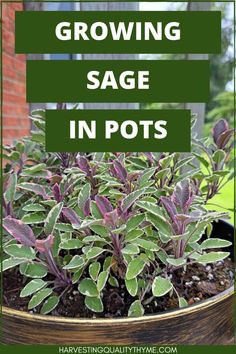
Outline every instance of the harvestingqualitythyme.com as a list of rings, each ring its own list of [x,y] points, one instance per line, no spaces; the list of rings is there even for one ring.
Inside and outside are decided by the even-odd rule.
[[[58,349],[58,353],[61,354],[97,354],[95,353],[102,354],[147,354],[145,353],[152,354],[177,354],[178,352],[177,347],[167,346],[159,346],[161,347],[155,346],[112,346],[78,346],[74,347],[70,346],[60,346]]]

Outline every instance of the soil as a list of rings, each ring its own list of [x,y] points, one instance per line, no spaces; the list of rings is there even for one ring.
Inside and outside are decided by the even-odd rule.
[[[214,264],[204,266],[199,264],[189,265],[186,271],[179,269],[172,274],[172,281],[180,296],[184,297],[190,305],[211,297],[227,289],[233,285],[233,280],[234,276],[233,269],[233,262],[228,258],[223,261],[218,262]],[[95,314],[88,310],[84,304],[84,297],[77,291],[77,285],[72,289],[64,293],[58,306],[51,314],[55,316],[93,318],[106,317],[106,318],[127,316],[129,307],[134,300],[126,291],[124,284],[120,284],[119,288],[110,287],[103,291],[104,313]],[[3,305],[19,310],[26,311],[29,298],[20,298],[19,294],[21,290],[25,285],[26,280],[15,270],[10,270],[3,273]],[[178,299],[174,293],[170,296],[169,294],[160,298],[151,299],[151,294],[147,294],[144,300],[145,314],[153,314],[176,308],[178,308]],[[29,313],[40,313],[40,305],[32,311]]]

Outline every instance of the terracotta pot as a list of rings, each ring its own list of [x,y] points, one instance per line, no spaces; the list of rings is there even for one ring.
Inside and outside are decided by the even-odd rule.
[[[233,286],[227,290],[207,300],[183,309],[178,309],[154,315],[135,318],[105,319],[77,319],[38,315],[34,315],[4,307],[2,308],[3,330],[3,343],[8,344],[58,344],[62,345],[71,344],[121,344],[119,345],[139,344],[233,344]],[[233,227],[221,220],[218,224],[214,224],[214,236],[225,238],[232,241],[234,231]],[[233,247],[230,248],[231,256],[233,258]]]

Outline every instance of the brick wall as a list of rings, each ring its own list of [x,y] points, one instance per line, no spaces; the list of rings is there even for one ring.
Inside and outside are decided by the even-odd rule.
[[[14,21],[15,11],[22,10],[23,6],[21,3],[2,3],[2,58],[3,80],[3,105],[2,110],[3,115],[2,119],[3,123],[3,144],[10,144],[14,138],[15,139],[28,135],[30,130],[30,121],[28,117],[29,111],[29,106],[26,102],[26,62],[25,64],[26,56],[24,55],[16,55],[14,52]]]

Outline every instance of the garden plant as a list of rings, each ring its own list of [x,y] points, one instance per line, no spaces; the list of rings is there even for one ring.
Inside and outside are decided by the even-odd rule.
[[[47,314],[73,316],[73,312],[67,310],[71,304],[80,308],[76,315],[84,317],[103,316],[141,316],[152,311],[174,307],[185,307],[193,303],[191,290],[203,269],[207,274],[207,267],[229,261],[228,247],[232,244],[221,235],[217,238],[211,238],[212,224],[220,219],[227,219],[227,211],[217,212],[206,207],[209,202],[233,176],[232,168],[233,131],[224,119],[218,120],[212,131],[212,137],[198,140],[192,133],[192,154],[172,153],[120,153],[116,152],[102,153],[45,153],[45,111],[37,110],[30,115],[37,130],[32,131],[32,135],[17,141],[11,146],[4,146],[4,158],[6,162],[3,177],[3,274],[5,284],[15,277],[20,285],[16,292],[15,302],[22,301],[29,311]],[[193,282],[188,283],[183,281],[190,271]],[[4,290],[4,302],[8,305],[8,292]],[[204,298],[213,294],[207,290]]]

